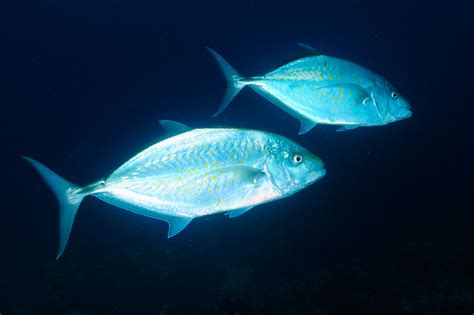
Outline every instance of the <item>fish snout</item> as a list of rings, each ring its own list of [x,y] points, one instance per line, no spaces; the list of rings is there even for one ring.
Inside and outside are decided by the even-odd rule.
[[[326,171],[324,163],[320,158],[316,156],[312,156],[309,169],[308,171],[307,180],[308,183],[312,183],[320,179],[326,175]]]
[[[412,115],[411,107],[410,103],[406,100],[404,98],[400,97],[398,101],[397,108],[395,115],[398,121],[399,120],[406,119],[411,117]]]
[[[410,109],[408,108],[403,108],[405,109],[398,110],[398,111],[395,116],[395,120],[397,120],[397,121],[410,118],[412,115],[412,113]]]
[[[313,171],[309,172],[308,177],[308,182],[311,183],[312,183],[320,179],[326,175],[326,169],[322,168],[324,169],[316,170],[318,171]]]

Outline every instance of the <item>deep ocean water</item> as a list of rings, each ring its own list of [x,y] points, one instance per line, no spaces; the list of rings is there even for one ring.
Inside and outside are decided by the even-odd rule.
[[[311,1],[167,2],[98,1],[18,1],[0,4],[0,103],[2,107],[2,178],[0,288],[0,314],[92,315],[97,314],[468,314],[474,313],[474,225],[472,144],[473,80],[471,4],[466,0],[439,4],[426,1]],[[233,220],[219,214],[195,220],[176,238],[166,239],[167,224],[112,207],[94,198],[86,199],[78,212],[66,253],[56,261],[58,206],[47,186],[20,156],[30,155],[77,184],[87,184],[105,176],[138,152],[159,140],[163,132],[157,121],[170,118],[195,127],[228,126],[266,130],[287,136],[324,159],[328,173],[322,180],[289,198],[263,205]],[[298,136],[299,122],[249,89],[245,89],[222,115],[212,119],[226,87],[224,78],[204,46],[212,47],[221,52],[243,75],[258,75],[275,68],[299,52],[296,41],[308,43],[323,53],[357,62],[387,78],[412,105],[413,117],[384,127],[361,128],[336,134],[334,126],[319,126],[302,136]]]

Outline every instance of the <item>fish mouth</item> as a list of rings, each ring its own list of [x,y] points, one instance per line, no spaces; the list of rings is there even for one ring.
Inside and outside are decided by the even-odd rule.
[[[394,117],[394,121],[398,121],[410,118],[412,116],[412,112],[409,110],[407,110],[407,111]]]
[[[324,168],[317,171],[311,171],[308,176],[309,179],[308,184],[308,185],[311,184],[325,176],[327,172],[326,173],[326,168],[325,170]]]

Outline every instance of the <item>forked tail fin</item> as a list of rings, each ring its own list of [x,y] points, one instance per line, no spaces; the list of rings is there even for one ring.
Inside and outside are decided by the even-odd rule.
[[[59,231],[59,247],[56,259],[58,259],[63,253],[67,244],[75,217],[78,209],[84,197],[91,193],[84,193],[81,188],[65,180],[45,166],[38,162],[28,157],[23,156],[38,172],[54,193],[59,202],[60,208]]]
[[[212,116],[214,117],[218,115],[224,111],[228,106],[232,100],[240,91],[245,85],[245,84],[240,81],[244,79],[223,57],[214,50],[208,47],[206,47],[215,59],[218,64],[228,83],[226,92],[223,99],[221,104],[217,112]]]

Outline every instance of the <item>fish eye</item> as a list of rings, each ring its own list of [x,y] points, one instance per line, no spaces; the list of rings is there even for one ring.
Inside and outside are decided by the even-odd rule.
[[[396,100],[398,97],[398,93],[394,91],[392,91],[391,94],[392,99]]]
[[[302,154],[297,153],[293,155],[293,161],[295,164],[299,164],[302,163],[303,159],[303,158]]]

